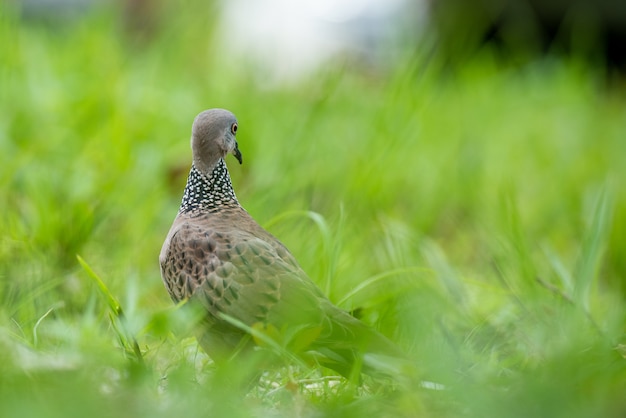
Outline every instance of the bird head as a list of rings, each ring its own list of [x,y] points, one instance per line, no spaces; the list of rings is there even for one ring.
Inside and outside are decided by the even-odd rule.
[[[238,148],[236,137],[238,126],[236,117],[230,112],[224,109],[211,109],[202,112],[196,116],[192,128],[191,144],[194,164],[196,168],[206,173],[210,173],[221,158],[224,158],[228,153],[232,153],[236,157],[240,164],[242,163],[242,156]]]

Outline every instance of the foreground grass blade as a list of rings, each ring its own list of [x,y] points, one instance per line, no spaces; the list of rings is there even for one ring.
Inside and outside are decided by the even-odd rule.
[[[574,277],[574,297],[577,303],[588,313],[591,295],[592,283],[598,271],[608,236],[609,226],[611,222],[611,216],[612,198],[606,190],[601,190],[598,194],[595,200],[590,224],[582,242],[580,254],[577,265],[576,273]]]
[[[371,277],[365,280],[348,292],[340,299],[336,302],[338,306],[342,306],[359,293],[391,277],[408,273],[425,272],[429,270],[427,269],[419,267],[404,267],[384,272]]]
[[[306,367],[299,358],[278,344],[268,333],[263,331],[262,327],[256,326],[250,327],[237,319],[225,314],[220,314],[220,318],[228,322],[232,325],[244,331],[253,337],[258,345],[264,345],[270,348],[280,355],[291,360],[291,361],[300,365]]]
[[[117,334],[121,344],[128,351],[133,353],[135,358],[139,363],[143,363],[143,356],[136,339],[128,329],[126,325],[126,319],[121,305],[109,290],[104,282],[93,270],[86,262],[83,258],[77,255],[77,259],[80,264],[87,273],[90,278],[94,281],[107,300],[109,307],[111,311],[110,316],[111,323]]]
[[[111,293],[106,285],[102,280],[93,270],[80,255],[76,255],[77,259],[81,266],[87,273],[90,278],[94,281],[100,290],[107,300],[109,307],[113,312],[116,317],[123,316],[123,311],[120,304]]]

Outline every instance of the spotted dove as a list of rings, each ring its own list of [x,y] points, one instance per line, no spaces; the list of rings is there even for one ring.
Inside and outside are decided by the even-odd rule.
[[[293,256],[281,242],[258,224],[239,203],[235,195],[224,159],[231,152],[241,165],[242,159],[236,139],[238,124],[233,113],[222,109],[212,109],[200,113],[193,122],[191,141],[193,160],[180,208],[161,250],[160,261],[162,279],[172,299],[176,302],[188,300],[203,309],[203,326],[198,338],[203,348],[217,363],[226,361],[252,329],[263,330],[278,343],[292,349],[324,366],[335,370],[345,376],[350,376],[357,361],[362,372],[375,374],[389,358],[402,358],[403,354],[392,342],[346,312],[333,305],[301,268]],[[253,345],[255,340],[248,338],[248,344]]]

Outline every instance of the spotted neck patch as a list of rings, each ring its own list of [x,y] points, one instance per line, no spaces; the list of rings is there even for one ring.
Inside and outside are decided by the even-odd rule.
[[[195,211],[210,212],[217,212],[226,207],[240,206],[235,195],[226,165],[223,159],[220,159],[215,168],[208,177],[196,169],[195,165],[192,165],[188,178],[179,212],[181,214]]]

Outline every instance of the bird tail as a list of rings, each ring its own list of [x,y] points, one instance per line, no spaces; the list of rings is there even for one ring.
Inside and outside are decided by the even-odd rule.
[[[417,367],[400,348],[399,346],[386,337],[345,312],[337,309],[331,319],[332,331],[328,337],[319,340],[320,344],[315,348],[320,355],[318,362],[322,365],[337,371],[347,378],[352,378],[363,373],[372,377],[389,378],[396,380],[414,380],[417,376]]]

